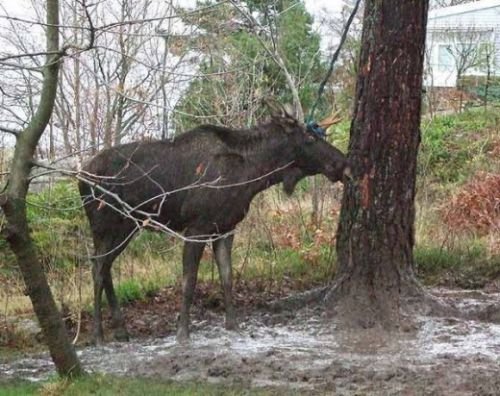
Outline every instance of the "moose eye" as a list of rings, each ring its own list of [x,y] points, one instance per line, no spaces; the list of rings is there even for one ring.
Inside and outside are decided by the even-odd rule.
[[[310,144],[316,141],[316,138],[312,135],[310,133],[306,133],[306,143]]]

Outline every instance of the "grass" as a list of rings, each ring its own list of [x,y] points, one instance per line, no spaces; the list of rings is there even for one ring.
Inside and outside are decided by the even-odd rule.
[[[263,281],[270,281],[275,280],[278,282],[285,278],[289,278],[297,280],[297,284],[309,285],[324,281],[328,279],[333,275],[335,258],[333,246],[322,246],[306,245],[298,250],[289,247],[277,248],[273,250],[264,250],[260,248],[256,248],[251,250],[252,260],[251,265],[244,267],[240,265],[236,266],[235,269],[239,276],[245,279],[259,279]]]
[[[471,243],[471,246],[451,249],[441,246],[416,246],[414,253],[417,273],[421,280],[428,285],[444,285],[471,289],[484,287],[487,282],[496,277],[500,276],[500,255],[490,256],[484,245]]]
[[[129,303],[134,301],[145,300],[149,297],[154,296],[155,293],[163,287],[172,284],[174,280],[162,282],[157,278],[149,278],[141,281],[141,280],[134,278],[130,278],[119,283],[115,289],[117,297],[121,305]]]
[[[178,383],[170,381],[164,381],[153,379],[137,379],[100,375],[92,375],[71,382],[63,380],[38,384],[23,382],[11,382],[0,386],[0,396],[36,395],[45,396],[75,396],[92,395],[107,396],[122,395],[126,396],[163,395],[189,396],[194,395],[214,396],[221,395],[235,396],[252,395],[278,395],[279,393],[268,390],[249,390],[237,385],[232,386],[201,383]]]
[[[5,396],[34,395],[38,395],[41,393],[38,393],[39,386],[33,383],[24,382],[16,383],[10,382],[5,384],[0,383],[0,396]]]
[[[429,177],[443,186],[450,184],[466,182],[478,169],[488,171],[498,167],[498,162],[492,161],[488,154],[494,145],[500,144],[500,118],[495,110],[469,109],[461,113],[434,117],[430,120],[422,120],[422,141],[419,156],[418,174],[422,177]]]

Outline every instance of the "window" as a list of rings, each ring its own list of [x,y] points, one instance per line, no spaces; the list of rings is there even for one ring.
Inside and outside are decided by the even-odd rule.
[[[489,68],[490,71],[494,69],[496,61],[495,56],[496,53],[494,43],[481,42],[478,47],[478,61],[476,67],[478,71],[483,73],[487,73]]]
[[[449,45],[439,45],[438,48],[438,70],[442,72],[451,71],[453,71],[455,67],[455,61],[453,56]]]

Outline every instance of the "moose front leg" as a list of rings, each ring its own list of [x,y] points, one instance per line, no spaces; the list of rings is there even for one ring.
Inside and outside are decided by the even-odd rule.
[[[93,335],[93,344],[99,345],[103,343],[103,336],[102,313],[101,309],[102,299],[103,285],[102,266],[102,262],[98,259],[93,261],[92,272],[93,277],[94,295]]]
[[[103,283],[106,296],[109,305],[111,309],[112,315],[112,327],[114,330],[114,337],[116,341],[120,341],[122,342],[129,341],[129,335],[126,329],[125,324],[118,300],[113,285],[111,274],[111,264],[105,270],[103,274]]]
[[[213,242],[213,248],[218,269],[224,296],[224,300],[226,315],[225,327],[229,330],[233,330],[237,328],[237,324],[236,315],[233,302],[232,293],[232,274],[231,253],[234,236],[230,235],[228,236],[217,240]]]
[[[179,317],[177,333],[177,342],[187,342],[189,339],[189,324],[190,322],[189,313],[193,298],[196,285],[199,263],[204,249],[205,243],[193,242],[185,242],[183,250],[183,273],[182,296],[182,303]]]

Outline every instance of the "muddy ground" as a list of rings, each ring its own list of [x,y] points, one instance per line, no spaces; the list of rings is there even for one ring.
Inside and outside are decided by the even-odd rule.
[[[130,343],[109,343],[102,347],[79,346],[78,353],[87,370],[129,376],[141,376],[188,381],[193,380],[241,385],[247,387],[275,389],[278,394],[401,395],[500,395],[500,318],[496,313],[500,304],[499,291],[473,291],[434,289],[432,293],[447,302],[459,307],[471,317],[479,311],[493,314],[479,315],[480,320],[451,317],[418,317],[417,331],[388,334],[373,330],[358,332],[341,332],[324,316],[321,309],[306,308],[296,312],[273,313],[265,309],[248,309],[243,303],[241,329],[237,332],[228,332],[222,328],[223,316],[216,300],[210,309],[201,303],[195,307],[191,343],[187,346],[177,345],[173,336],[175,309],[163,307],[167,311],[160,315],[162,300],[168,300],[169,291],[157,297],[157,303],[137,303],[126,308],[126,313],[134,338]],[[54,368],[46,355],[28,357],[0,365],[0,381],[15,378],[38,380],[54,375]],[[259,301],[254,301],[252,306],[259,306]]]

